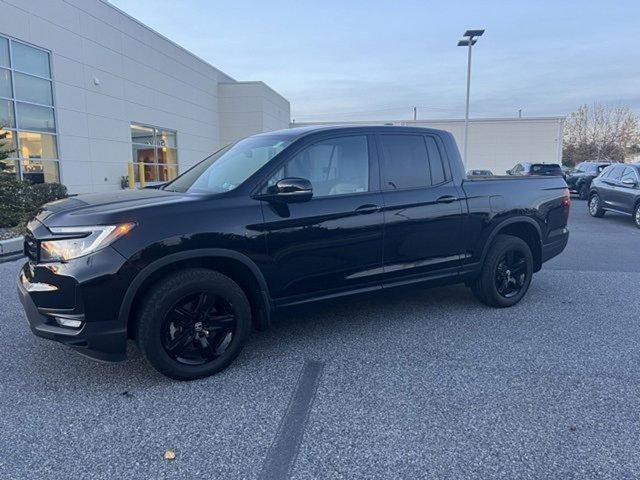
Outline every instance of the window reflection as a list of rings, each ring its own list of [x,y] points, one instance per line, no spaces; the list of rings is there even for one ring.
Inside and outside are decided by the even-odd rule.
[[[23,158],[35,158],[39,159],[44,158],[50,159],[57,158],[57,150],[55,136],[31,132],[19,132],[18,134],[22,159]]]
[[[26,179],[36,183],[59,181],[57,141],[52,89],[49,53],[15,40],[0,36],[0,98],[0,118],[0,127],[4,127],[8,134],[3,147],[12,151],[10,162],[17,166],[16,172]]]
[[[44,161],[22,160],[22,166],[23,178],[32,182],[33,183],[55,183],[59,182],[59,178],[58,161]]]
[[[47,52],[32,47],[16,41],[12,41],[11,50],[12,48],[12,60],[14,69],[23,72],[43,77],[50,78],[49,56]]]
[[[20,102],[16,102],[17,116],[18,122],[20,129],[24,129],[51,132],[56,132],[53,108],[44,107]]]
[[[4,68],[0,68],[0,97],[4,97],[11,98],[13,95],[11,81],[11,74],[10,70]]]
[[[15,93],[16,99],[46,105],[53,105],[51,81],[15,72],[14,76],[16,95]]]

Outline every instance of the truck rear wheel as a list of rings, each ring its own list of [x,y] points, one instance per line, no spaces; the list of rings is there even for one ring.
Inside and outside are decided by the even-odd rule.
[[[487,305],[500,308],[513,306],[523,298],[529,288],[533,272],[533,256],[527,243],[518,237],[507,235],[498,235],[494,240],[485,258],[481,273],[472,286],[472,291],[479,300]]]
[[[251,329],[251,311],[249,302],[243,290],[232,280],[221,273],[205,269],[189,269],[176,272],[159,281],[143,300],[137,320],[137,341],[144,358],[159,372],[173,379],[190,380],[209,376],[226,368],[239,354]]]

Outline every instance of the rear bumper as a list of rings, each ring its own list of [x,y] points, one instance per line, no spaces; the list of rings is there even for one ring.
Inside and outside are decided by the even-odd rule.
[[[565,227],[551,233],[548,239],[548,243],[544,244],[542,248],[542,263],[547,261],[560,254],[565,248],[568,242],[569,236],[569,230]]]

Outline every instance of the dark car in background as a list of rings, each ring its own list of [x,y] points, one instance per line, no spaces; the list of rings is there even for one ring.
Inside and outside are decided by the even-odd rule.
[[[580,162],[573,171],[565,175],[565,180],[571,192],[578,194],[581,200],[586,200],[588,197],[591,184],[594,178],[596,178],[611,162],[592,161]]]
[[[472,170],[467,171],[467,175],[470,176],[494,176],[493,172],[489,170],[474,169]]]
[[[543,163],[529,163],[525,162],[516,164],[514,167],[506,172],[508,175],[517,176],[528,176],[532,175],[549,176],[557,176],[564,177],[564,174],[559,164],[549,163],[551,164]]]
[[[599,176],[592,181],[589,196],[588,209],[591,216],[596,217],[602,217],[607,210],[632,215],[636,227],[640,228],[640,164],[619,164],[607,166]]]

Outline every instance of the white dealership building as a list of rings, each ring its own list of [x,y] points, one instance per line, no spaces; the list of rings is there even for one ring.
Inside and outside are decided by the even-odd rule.
[[[74,193],[119,189],[122,177],[127,175],[129,163],[134,162],[136,181],[140,171],[148,182],[166,181],[229,142],[254,133],[289,127],[290,102],[261,81],[240,82],[221,71],[104,1],[98,0],[0,0],[0,124],[8,134],[13,164],[22,177],[37,182],[61,181]]]

